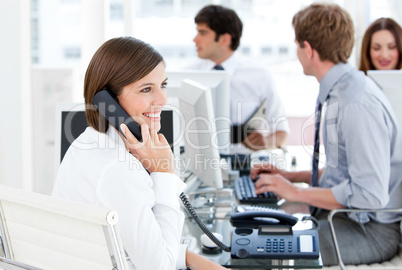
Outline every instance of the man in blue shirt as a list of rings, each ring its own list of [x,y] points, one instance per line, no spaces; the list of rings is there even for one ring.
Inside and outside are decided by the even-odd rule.
[[[401,128],[388,100],[373,81],[347,63],[354,44],[354,26],[349,14],[337,5],[313,4],[294,15],[292,24],[295,30],[295,40],[297,47],[297,54],[305,74],[315,76],[320,83],[316,112],[316,130],[319,131],[320,122],[326,158],[325,169],[318,170],[317,152],[313,160],[313,171],[297,172],[288,172],[267,164],[255,166],[251,172],[251,178],[261,175],[255,184],[257,193],[270,191],[287,200],[308,203],[312,208],[320,224],[320,250],[324,265],[332,265],[338,263],[332,238],[326,218],[329,210],[343,208],[374,209],[402,207],[402,143]],[[387,260],[396,254],[400,240],[400,216],[396,214],[379,214],[372,212],[356,214],[337,214],[334,220],[343,261],[347,264],[367,264]],[[292,182],[305,182],[310,184],[309,188],[302,189],[292,185]],[[317,131],[315,148],[318,152],[319,134]],[[326,108],[321,121],[321,107]]]

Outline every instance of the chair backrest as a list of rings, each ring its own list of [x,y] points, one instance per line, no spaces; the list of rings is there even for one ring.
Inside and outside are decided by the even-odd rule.
[[[125,254],[117,228],[118,215],[115,211],[101,207],[61,199],[0,185],[0,210],[1,232],[6,258],[18,262],[41,269],[58,269],[62,270],[81,269],[106,269],[127,269]]]

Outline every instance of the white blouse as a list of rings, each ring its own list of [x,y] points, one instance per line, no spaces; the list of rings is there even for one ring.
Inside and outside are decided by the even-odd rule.
[[[89,126],[72,144],[65,155],[59,170],[53,191],[54,196],[95,205],[99,205],[116,210],[120,216],[118,225],[124,248],[136,269],[185,269],[185,255],[186,247],[180,244],[184,215],[180,208],[178,196],[184,190],[185,185],[176,175],[168,173],[153,173],[149,175],[138,160],[126,150],[125,145],[115,129],[110,126],[106,134],[100,133]]]

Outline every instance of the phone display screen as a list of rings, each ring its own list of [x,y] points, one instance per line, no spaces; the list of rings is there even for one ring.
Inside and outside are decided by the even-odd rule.
[[[274,226],[270,225],[272,226],[260,226],[259,229],[259,235],[276,234],[292,234],[292,230],[290,226]]]

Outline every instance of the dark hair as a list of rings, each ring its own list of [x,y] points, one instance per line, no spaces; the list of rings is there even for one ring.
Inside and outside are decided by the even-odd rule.
[[[92,100],[95,94],[105,88],[110,89],[117,97],[124,87],[137,81],[149,74],[157,65],[163,61],[162,56],[153,48],[148,44],[140,40],[130,37],[122,37],[108,40],[96,51],[89,64],[85,75],[84,86],[84,95],[86,107],[86,116],[88,124],[99,132],[106,132],[108,128],[108,122],[94,107]]]
[[[208,5],[201,9],[198,13],[195,18],[195,24],[206,23],[208,27],[212,29],[216,34],[215,40],[218,41],[220,35],[227,33],[231,35],[231,49],[234,51],[239,47],[242,34],[243,25],[241,21],[236,12],[231,9],[222,6],[216,5]]]
[[[367,73],[367,70],[374,70],[376,69],[373,64],[370,55],[371,39],[373,34],[378,31],[383,30],[387,30],[391,32],[395,39],[396,44],[399,54],[399,58],[396,69],[402,69],[402,29],[400,25],[391,18],[379,18],[370,25],[367,29],[363,37],[360,58],[359,70],[361,70]]]
[[[351,54],[354,43],[354,29],[353,22],[349,14],[339,6],[335,4],[313,4],[300,11],[293,16],[292,24],[295,30],[295,36],[297,41],[302,49],[304,46],[304,41],[307,41],[318,53],[322,61],[328,60],[336,64],[340,62],[346,63]]]

